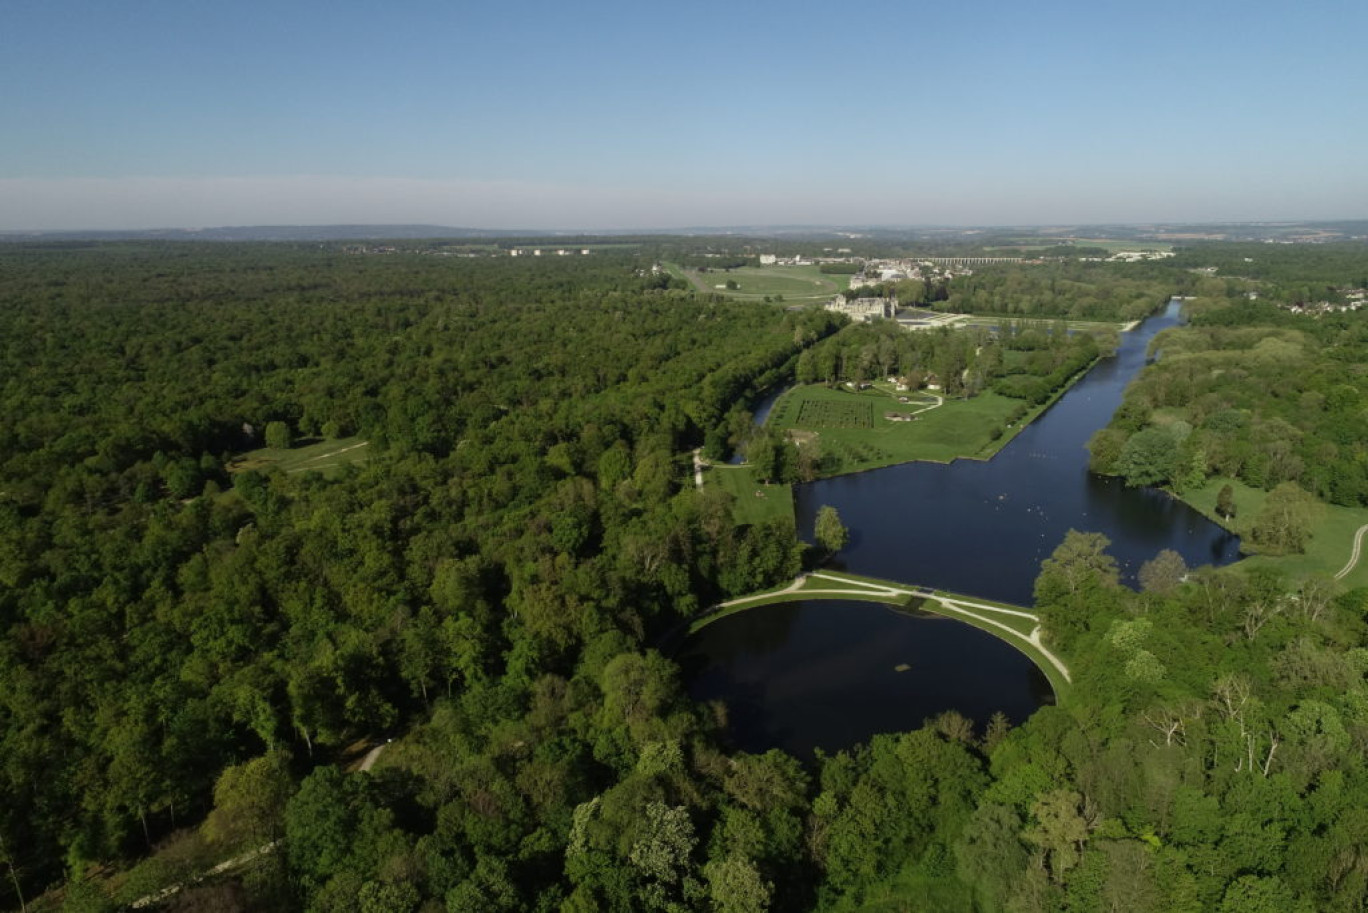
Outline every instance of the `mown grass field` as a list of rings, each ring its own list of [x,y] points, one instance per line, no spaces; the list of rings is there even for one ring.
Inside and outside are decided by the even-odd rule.
[[[1091,321],[1060,318],[1045,321],[1050,328],[1057,323],[1062,323],[1068,331],[1102,334],[1120,332],[1130,324],[1126,322],[1116,321]],[[967,315],[967,319],[962,322],[961,327],[982,327],[996,329],[1006,321],[1022,319],[1015,316]]]
[[[318,471],[326,476],[335,474],[348,465],[364,462],[369,456],[369,442],[356,437],[331,440],[313,440],[286,450],[262,448],[246,453],[232,462],[228,468],[230,472],[239,472],[251,469],[262,470],[273,467],[278,468],[287,473]]]
[[[794,510],[791,485],[765,485],[757,482],[750,467],[741,465],[737,466],[710,466],[704,469],[704,486],[716,485],[734,496],[733,517],[738,525],[755,524],[773,519],[784,519],[794,523]]]
[[[1033,416],[1029,415],[1014,428],[1006,428],[1010,416],[1021,401],[988,392],[969,400],[947,399],[942,406],[922,412],[912,421],[889,421],[884,412],[914,412],[925,407],[928,399],[923,395],[910,394],[911,403],[899,403],[898,396],[876,387],[860,392],[809,385],[794,388],[777,403],[768,420],[769,426],[814,437],[822,454],[821,476],[831,476],[917,460],[947,462],[959,458],[988,458]],[[869,415],[869,425],[861,428],[849,419],[858,413]]]
[[[821,274],[817,265],[797,267],[785,266],[745,267],[703,273],[669,264],[672,273],[689,281],[701,291],[747,300],[763,300],[766,296],[772,299],[782,296],[785,302],[800,302],[830,299],[839,291],[847,287],[849,276]],[[737,283],[738,288],[734,290],[725,289],[725,285],[729,280]]]
[[[1265,566],[1277,568],[1295,579],[1309,576],[1332,577],[1344,567],[1350,556],[1356,531],[1368,522],[1368,508],[1351,508],[1334,505],[1324,505],[1305,553],[1300,555],[1275,556],[1254,554],[1239,563],[1237,567],[1251,568]],[[1209,480],[1203,487],[1183,493],[1182,499],[1216,522],[1244,536],[1261,509],[1268,493],[1229,479],[1217,477]],[[1338,583],[1347,588],[1368,586],[1368,536],[1366,536],[1364,552],[1355,568]],[[1236,516],[1228,522],[1216,516],[1215,506],[1220,489],[1226,484],[1232,484],[1236,509]]]

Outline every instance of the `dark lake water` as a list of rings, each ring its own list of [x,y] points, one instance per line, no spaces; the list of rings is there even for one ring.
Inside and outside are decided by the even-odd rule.
[[[852,537],[834,565],[854,572],[1030,606],[1038,569],[1070,528],[1104,533],[1127,579],[1163,548],[1177,550],[1191,566],[1228,563],[1238,556],[1239,540],[1177,500],[1155,490],[1134,489],[1088,473],[1086,441],[1115,412],[1128,382],[1145,363],[1147,345],[1156,333],[1179,322],[1177,302],[1123,337],[1117,355],[1105,359],[990,462],[914,463],[798,486],[795,493],[800,533],[811,541],[814,516],[821,505],[836,506]],[[982,724],[997,709],[1018,722],[1052,696],[1031,661],[994,637],[954,621],[908,617],[868,603],[813,601],[750,610],[715,622],[687,641],[680,655],[694,698],[727,702],[734,741],[746,751],[780,747],[805,757],[815,745],[831,751],[847,747],[878,732],[907,730],[945,709],[956,709]],[[895,674],[892,667],[905,662],[910,670]]]

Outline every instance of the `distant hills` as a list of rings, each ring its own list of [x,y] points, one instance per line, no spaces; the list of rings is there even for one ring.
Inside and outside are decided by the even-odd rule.
[[[547,232],[510,231],[425,225],[305,225],[301,226],[242,226],[195,229],[176,228],[133,230],[0,231],[0,241],[109,240],[229,241],[335,241],[358,240],[409,240],[439,238],[479,238],[545,236]]]
[[[984,235],[1050,238],[1099,238],[1180,241],[1213,240],[1302,241],[1368,240],[1368,220],[1329,222],[1167,223],[1048,226],[828,226],[806,225],[703,226],[665,229],[535,230],[503,230],[416,224],[384,225],[278,225],[119,230],[0,231],[0,242],[123,241],[239,241],[317,242],[448,239],[508,239],[645,236],[731,236],[766,238],[819,239],[839,238],[880,240],[976,238]]]

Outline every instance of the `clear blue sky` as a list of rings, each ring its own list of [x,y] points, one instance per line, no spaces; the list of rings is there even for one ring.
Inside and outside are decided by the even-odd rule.
[[[380,222],[539,229],[761,224],[974,224],[1368,218],[1368,72],[1362,53],[1368,10],[1364,0],[1088,2],[844,2],[543,3],[140,0],[0,0],[0,230]]]

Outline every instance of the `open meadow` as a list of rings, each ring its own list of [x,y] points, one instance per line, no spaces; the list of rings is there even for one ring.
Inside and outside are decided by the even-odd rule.
[[[288,449],[262,448],[243,454],[229,465],[228,470],[235,473],[254,469],[263,470],[273,467],[278,468],[289,474],[316,471],[327,477],[335,475],[347,466],[365,461],[369,455],[369,442],[356,437],[328,440],[309,439]]]
[[[889,385],[876,385],[859,392],[813,384],[794,388],[779,400],[769,418],[769,424],[802,440],[815,440],[821,451],[821,476],[832,476],[917,460],[947,462],[959,458],[988,458],[1030,419],[1029,415],[1010,429],[1011,416],[1020,409],[1022,401],[987,391],[969,400],[946,399],[921,393],[897,394]],[[907,416],[911,419],[893,420],[888,414]]]
[[[1342,570],[1350,559],[1357,530],[1368,523],[1368,508],[1352,508],[1326,504],[1319,509],[1305,553],[1280,556],[1254,554],[1235,565],[1247,569],[1265,566],[1279,569],[1295,580],[1315,575],[1329,580]],[[1246,535],[1269,493],[1226,478],[1214,477],[1198,488],[1183,493],[1182,499],[1211,519],[1239,534]],[[1338,582],[1345,588],[1368,586],[1368,555],[1366,555]],[[1215,508],[1219,492],[1226,483],[1232,486],[1236,510],[1235,517],[1230,520],[1219,518]]]
[[[704,486],[719,486],[734,497],[733,518],[738,525],[751,525],[774,519],[794,521],[792,487],[786,484],[765,484],[757,482],[750,466],[729,464],[707,466],[704,471]]]
[[[785,302],[803,302],[829,299],[848,286],[849,276],[822,274],[817,265],[796,267],[790,266],[741,267],[731,269],[702,272],[669,264],[672,274],[685,279],[700,291],[719,294],[743,300],[762,300],[768,297],[772,300],[781,296]],[[735,290],[726,288],[727,281],[734,281],[738,286]]]

